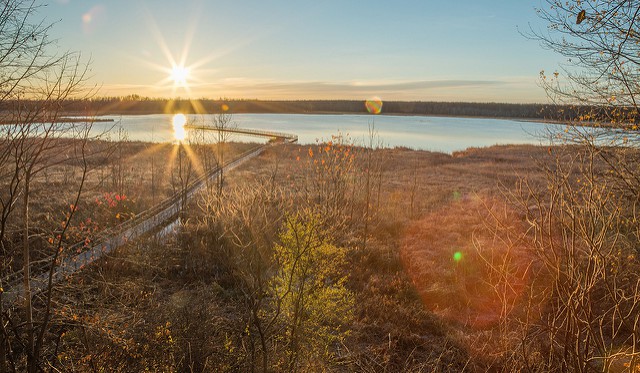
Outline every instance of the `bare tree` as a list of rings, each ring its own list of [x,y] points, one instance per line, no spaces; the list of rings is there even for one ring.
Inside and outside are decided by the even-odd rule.
[[[214,117],[211,124],[214,129],[216,144],[216,159],[219,167],[217,189],[218,196],[222,196],[224,181],[224,176],[223,169],[225,162],[225,152],[227,143],[232,133],[228,131],[238,126],[233,120],[233,117],[231,113],[225,112],[223,111]]]
[[[52,25],[38,19],[38,13],[44,5],[32,0],[7,0],[0,2],[0,107],[3,123],[1,132],[0,169],[4,176],[1,195],[0,211],[0,242],[4,245],[8,226],[17,207],[21,205],[22,250],[23,306],[24,320],[22,324],[26,333],[24,348],[26,355],[27,371],[34,372],[38,370],[45,332],[47,328],[51,309],[50,298],[45,308],[41,322],[34,322],[33,295],[31,289],[31,216],[30,207],[33,183],[36,175],[57,162],[61,162],[60,154],[61,138],[66,137],[88,136],[88,131],[77,131],[77,126],[59,123],[64,100],[84,94],[82,87],[87,69],[86,65],[82,64],[79,55],[67,52],[59,54],[52,53],[53,43],[47,36]],[[11,367],[14,371],[16,367],[6,329],[7,321],[5,312],[1,314],[2,330],[0,337],[0,373]],[[7,265],[7,259],[3,259],[3,266]],[[77,143],[69,142],[74,148]]]
[[[550,96],[563,103],[595,105],[604,109],[598,113],[610,120],[618,122],[635,118],[637,114],[637,96],[640,92],[640,36],[638,24],[640,12],[640,1],[631,0],[602,1],[594,0],[578,0],[568,1],[546,0],[546,6],[538,9],[539,16],[548,23],[548,32],[534,31],[531,36],[540,41],[543,46],[559,53],[567,58],[567,63],[551,77],[543,80],[543,84]]]
[[[630,213],[625,197],[617,192],[595,147],[567,147],[556,151],[560,153],[555,162],[545,166],[547,185],[542,191],[536,184],[524,182],[517,200],[523,214],[530,225],[531,253],[535,260],[532,270],[534,274],[528,306],[521,319],[523,323],[521,346],[512,350],[520,352],[520,369],[541,369],[545,371],[622,371],[625,365],[628,371],[637,371],[640,354],[636,342],[640,336],[640,279],[637,260],[638,232],[635,213]]]
[[[375,128],[375,122],[371,121],[368,126],[368,135],[365,145],[365,156],[363,160],[364,164],[362,166],[364,174],[364,189],[365,197],[364,215],[363,248],[366,249],[367,245],[367,241],[370,231],[370,225],[372,220],[379,209],[381,191],[383,182],[383,160],[382,158],[384,149],[378,133]],[[376,201],[374,210],[373,198],[374,188],[376,189]]]
[[[113,156],[109,157],[109,160],[111,168],[111,181],[113,189],[120,195],[124,195],[125,193],[127,178],[128,178],[127,171],[124,149],[129,140],[127,130],[118,125],[116,142],[114,144],[114,152]]]
[[[217,166],[215,151],[212,148],[210,132],[206,126],[202,125],[196,125],[194,129],[189,132],[189,142],[194,148],[194,153],[196,156],[198,164],[198,171],[200,172],[200,176],[204,176],[206,179],[206,184],[207,188],[213,190],[214,184],[209,176],[216,170]],[[217,181],[215,186],[217,190]]]
[[[639,365],[638,339],[640,335],[640,280],[636,258],[640,245],[637,222],[640,191],[640,155],[638,151],[638,115],[637,96],[640,92],[640,37],[638,24],[640,13],[640,1],[546,0],[544,7],[537,12],[548,25],[548,31],[533,31],[532,36],[544,46],[566,57],[568,62],[552,74],[541,73],[541,82],[552,101],[573,107],[564,133],[552,134],[565,146],[549,149],[555,156],[555,163],[543,165],[546,175],[546,189],[524,181],[521,193],[516,199],[530,227],[529,234],[535,259],[534,276],[528,307],[521,319],[524,323],[517,361],[521,364],[514,369],[554,371],[636,371]]]

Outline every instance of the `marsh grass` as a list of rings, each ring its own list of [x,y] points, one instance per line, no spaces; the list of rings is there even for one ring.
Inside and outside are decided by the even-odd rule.
[[[49,361],[68,370],[99,370],[107,367],[116,371],[147,369],[170,371],[405,371],[410,372],[509,371],[542,366],[549,354],[542,323],[553,315],[548,284],[553,278],[537,256],[535,236],[531,237],[532,212],[544,213],[545,205],[527,205],[529,213],[507,197],[522,192],[522,179],[541,196],[549,196],[545,172],[540,163],[553,164],[559,148],[524,146],[501,146],[469,150],[450,155],[405,149],[381,149],[385,162],[379,205],[374,201],[366,246],[362,246],[365,206],[359,156],[364,150],[353,146],[354,164],[334,163],[339,169],[319,170],[312,160],[324,160],[314,144],[314,156],[309,158],[309,146],[277,145],[226,176],[223,198],[209,189],[191,203],[176,235],[167,241],[149,237],[126,246],[77,275],[57,293],[58,355]],[[271,283],[282,267],[275,256],[288,218],[316,212],[319,231],[344,253],[344,265],[337,266],[346,291],[353,296],[350,317],[340,321],[341,338],[312,339],[312,333],[292,339],[290,316],[281,315],[283,304]],[[299,319],[304,325],[324,325],[334,307],[327,302],[316,320]],[[329,209],[316,209],[317,204],[335,200],[338,189],[349,202]],[[320,174],[338,175],[335,184],[316,184],[313,178]],[[325,352],[294,355],[312,346],[323,346]],[[342,151],[329,148],[328,156],[342,155]],[[610,366],[626,363],[610,360]]]

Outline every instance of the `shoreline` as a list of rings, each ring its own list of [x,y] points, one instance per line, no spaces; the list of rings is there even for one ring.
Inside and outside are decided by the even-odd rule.
[[[29,121],[29,124],[42,123],[103,123],[114,122],[114,119],[93,117],[88,117],[83,117],[74,118],[66,117],[62,117],[58,119],[53,121],[49,117],[49,119],[44,118],[40,120],[35,120]],[[0,125],[16,125],[15,121],[0,119]]]
[[[402,117],[447,118],[480,119],[507,120],[509,121],[531,123],[546,124],[567,125],[579,127],[608,128],[615,128],[612,124],[603,124],[599,125],[585,122],[579,124],[566,120],[549,119],[530,117],[511,117],[489,116],[459,115],[437,114],[392,113],[386,113],[374,114],[359,112],[236,112],[228,114],[235,115],[314,115],[338,116],[342,115],[349,116],[369,116],[374,118],[379,116],[390,117]],[[113,113],[97,114],[94,118],[99,118],[107,116],[121,116],[172,115],[180,113],[178,112],[173,113],[159,112],[133,112],[129,113]],[[222,113],[190,113],[187,115],[216,115]],[[97,119],[92,122],[114,122],[114,119]],[[68,115],[78,115],[75,113],[69,113]]]
[[[529,117],[525,118],[521,117],[480,116],[466,115],[427,114],[399,113],[388,113],[372,114],[365,112],[235,112],[228,114],[235,115],[318,115],[337,116],[341,115],[350,116],[370,116],[374,118],[378,116],[393,117],[425,117],[448,118],[492,119],[499,120],[507,120],[523,122],[551,124],[566,124],[566,121]],[[169,115],[178,114],[179,112],[172,113],[160,112],[133,112],[127,113],[120,112],[116,113],[105,113],[97,114],[96,118],[108,116],[126,116],[165,115]],[[216,115],[222,113],[190,113],[187,115]],[[76,113],[65,114],[68,115],[76,115]],[[115,121],[112,119],[108,119],[104,121]]]

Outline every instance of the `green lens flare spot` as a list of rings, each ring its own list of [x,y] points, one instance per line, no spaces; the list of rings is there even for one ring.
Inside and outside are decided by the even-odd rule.
[[[462,252],[458,251],[453,254],[453,258],[455,262],[460,262],[462,258],[463,257]]]

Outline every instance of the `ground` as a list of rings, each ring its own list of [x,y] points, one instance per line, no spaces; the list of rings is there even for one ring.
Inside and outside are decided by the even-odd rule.
[[[488,256],[495,260],[514,257],[521,248],[497,245],[493,227],[499,221],[508,221],[514,234],[525,228],[522,216],[507,208],[509,194],[523,177],[540,182],[543,175],[536,164],[551,156],[552,149],[532,146],[501,146],[457,152],[452,155],[400,148],[371,152],[336,141],[330,144],[270,146],[265,152],[227,175],[222,202],[209,189],[193,200],[183,219],[179,235],[169,238],[149,237],[133,242],[72,277],[55,291],[55,318],[50,335],[57,351],[50,361],[60,369],[92,371],[107,367],[115,371],[143,370],[172,371],[231,371],[260,370],[265,347],[260,347],[256,319],[267,320],[274,311],[274,297],[262,298],[261,292],[271,291],[268,285],[259,285],[260,278],[269,279],[271,275],[255,266],[259,262],[274,268],[272,250],[287,218],[305,209],[317,211],[331,242],[346,249],[347,266],[335,269],[345,276],[344,290],[353,298],[353,314],[341,322],[345,337],[326,345],[328,357],[308,359],[297,369],[352,371],[439,371],[482,370],[495,363],[486,348],[499,355],[501,346],[478,345],[502,321],[504,299],[495,296],[495,289],[504,283],[493,281],[485,265]],[[290,358],[276,341],[288,335],[281,329],[272,329],[268,353],[272,369],[283,370]],[[512,260],[513,290],[508,293],[509,305],[517,302],[528,281],[521,271],[527,257]],[[141,170],[149,170],[150,156],[129,156]],[[370,170],[368,213],[365,202],[366,170]],[[137,153],[145,144],[129,144],[126,152]],[[324,206],[335,201],[344,203],[331,209]],[[335,183],[318,182],[318,174]],[[287,325],[278,318],[275,325]]]

